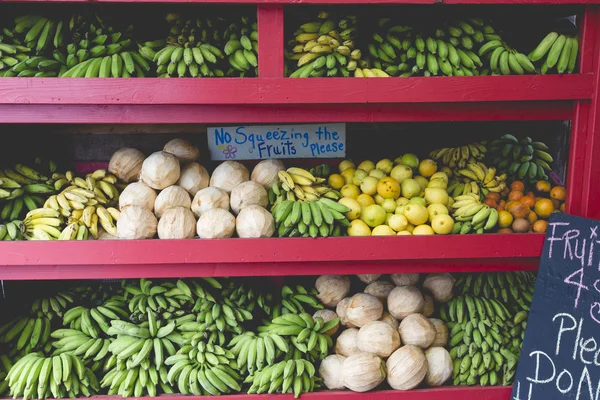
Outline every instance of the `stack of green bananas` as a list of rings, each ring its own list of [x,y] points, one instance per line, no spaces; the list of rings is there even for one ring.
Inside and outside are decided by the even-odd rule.
[[[99,389],[99,385],[95,375],[90,369],[86,368],[82,360],[78,357],[64,353],[58,356],[45,357],[41,352],[35,352],[27,355],[16,362],[7,377],[10,389],[10,395],[14,398],[20,397],[27,398],[55,398],[76,397],[82,394],[87,397],[95,394]]]
[[[15,220],[4,224],[0,224],[0,240],[9,241],[15,241],[22,240],[26,237],[24,236],[25,232],[25,227],[22,221]]]
[[[455,221],[455,225],[452,234],[456,233],[465,234],[473,232],[480,234],[484,232],[493,230],[497,226],[499,214],[497,210],[493,208],[481,203],[477,194],[472,194],[457,196],[451,207],[453,209],[452,214]]]
[[[54,189],[61,192],[51,196],[45,201],[43,208],[30,211],[24,221],[29,240],[86,240],[90,234],[97,240],[99,225],[108,233],[113,236],[117,236],[116,226],[120,213],[117,209],[110,206],[118,203],[119,189],[116,185],[117,179],[114,175],[108,174],[106,170],[97,170],[83,178],[75,176],[72,171],[68,171],[64,174],[57,173],[53,174],[54,184]]]
[[[13,363],[9,357],[5,353],[0,356],[0,395],[7,395],[9,390],[8,383],[6,379],[7,375],[12,367]]]
[[[107,333],[109,326],[111,320],[126,319],[129,315],[126,310],[126,306],[125,302],[118,298],[112,298],[95,307],[77,306],[66,311],[63,317],[63,325],[68,326],[72,329],[77,330],[93,338],[98,338]]]
[[[190,308],[194,301],[191,290],[198,296],[205,291],[198,283],[194,282],[191,289],[185,282],[180,280],[173,286],[167,283],[155,284],[150,280],[142,278],[134,284],[134,283],[124,286],[127,298],[129,311],[133,314],[136,310],[144,314],[151,311],[160,313],[164,311],[174,311],[180,309],[187,304]]]
[[[270,293],[257,292],[252,288],[246,289],[243,284],[238,284],[231,281],[221,292],[222,297],[235,305],[235,306],[243,308],[252,313],[261,308],[267,315],[270,315],[273,309],[273,295]]]
[[[539,179],[548,180],[548,172],[551,171],[551,165],[553,158],[548,152],[548,146],[542,142],[534,141],[530,138],[526,137],[520,140],[510,134],[505,134],[499,139],[492,141],[489,150],[492,163],[497,166],[498,170],[507,173],[511,178],[521,180],[525,182],[534,182]]]
[[[372,36],[373,42],[368,44],[369,55],[375,68],[381,69],[391,76],[407,77],[416,75],[431,76],[443,75],[450,76],[471,76],[480,74],[483,63],[475,51],[486,39],[486,35],[494,33],[494,29],[479,18],[457,21],[431,31],[425,31],[402,25],[395,25],[390,18],[381,18],[378,23],[377,32]]]
[[[51,321],[48,317],[44,316],[42,312],[38,312],[29,317],[18,317],[8,322],[0,329],[3,333],[0,339],[0,343],[7,344],[10,348],[10,355],[16,355],[22,352],[25,354],[39,350],[49,350],[51,327]]]
[[[536,69],[532,62],[528,59],[526,55],[519,52],[506,44],[498,34],[489,34],[485,35],[486,43],[481,46],[478,53],[479,57],[486,57],[489,63],[489,68],[492,75],[522,75],[528,73],[535,73]]]
[[[197,396],[206,395],[216,395],[241,391],[241,376],[238,372],[234,354],[230,351],[220,346],[207,343],[203,340],[203,333],[198,333],[178,351],[176,355],[172,355],[165,360],[165,364],[170,367],[167,378],[170,384],[178,388],[180,394],[193,394]]]
[[[96,371],[100,369],[109,352],[109,347],[113,339],[98,337],[94,338],[79,330],[71,329],[59,329],[51,333],[52,338],[57,339],[52,345],[57,348],[53,355],[58,355],[65,353],[79,357],[86,363],[97,364],[89,366],[92,371]]]
[[[276,205],[284,200],[300,200],[315,201],[322,197],[337,200],[342,197],[340,193],[327,186],[325,177],[316,177],[310,172],[304,169],[296,167],[291,167],[286,170],[277,172],[280,181],[273,185],[269,193],[270,204]]]
[[[479,194],[484,197],[490,192],[498,193],[506,188],[506,183],[507,175],[503,174],[496,176],[497,171],[495,167],[487,167],[483,162],[470,162],[466,168],[463,168],[457,171],[456,179],[461,178],[465,185],[469,185],[473,188],[472,182],[476,182],[478,188],[471,190],[471,193]],[[450,186],[448,191],[454,195],[464,194],[464,188],[458,183],[451,192],[451,189],[454,184]]]
[[[185,19],[181,14],[169,13],[166,20],[171,23],[170,34],[166,41],[159,41],[147,43],[141,49],[141,53],[148,59],[154,54],[152,60],[157,66],[156,74],[160,77],[169,77],[173,76],[182,77],[214,76],[222,78],[225,74],[220,61],[224,59],[224,55],[220,48],[220,34],[210,19],[206,18]]]
[[[223,48],[226,56],[231,67],[227,72],[227,76],[234,76],[239,75],[240,77],[251,76],[258,76],[258,34],[256,21],[246,17],[241,17],[241,27],[237,23],[233,23],[225,30],[224,37],[227,41]]]
[[[331,16],[327,12],[321,11],[315,21],[302,24],[294,34],[294,38],[287,43],[292,49],[286,53],[286,58],[291,62],[286,67],[286,73],[291,72],[289,77],[319,77],[326,76],[333,77],[340,76],[347,77],[358,68],[368,68],[367,62],[361,61],[362,53],[360,49],[355,48],[354,40],[357,35],[356,23],[358,17],[351,15],[338,19]]]
[[[330,165],[326,164],[321,164],[317,166],[309,169],[309,171],[314,177],[319,178],[323,178],[327,179],[331,173],[331,169]]]
[[[236,363],[239,370],[245,373],[252,374],[263,369],[267,365],[273,365],[278,358],[289,351],[289,347],[288,342],[279,335],[274,333],[265,332],[258,335],[252,332],[246,332],[231,339],[229,345],[232,353],[237,359]]]
[[[107,394],[111,396],[115,395],[119,395],[124,398],[129,397],[141,398],[144,394],[153,397],[157,396],[159,387],[164,394],[174,394],[173,390],[168,384],[166,377],[166,368],[162,368],[158,371],[152,368],[146,369],[140,366],[129,369],[122,369],[114,368],[106,373],[100,383],[101,387],[107,389]]]
[[[268,366],[252,375],[248,376],[244,382],[252,384],[248,390],[248,394],[279,393],[293,393],[296,399],[303,393],[311,392],[320,387],[321,379],[315,376],[316,369],[311,362],[303,358],[303,353],[296,348],[292,351],[287,352],[285,359],[277,363]]]
[[[341,228],[349,226],[349,222],[344,214],[350,211],[349,208],[328,198],[321,198],[317,200],[284,200],[274,206],[271,211],[273,215],[277,228],[277,233],[278,237],[313,237],[343,236],[346,230]]]
[[[473,142],[466,145],[452,148],[443,148],[434,150],[429,154],[429,158],[432,159],[442,165],[451,168],[453,173],[455,173],[460,169],[466,168],[469,163],[482,161],[484,159],[487,152],[486,142]]]
[[[312,288],[308,290],[304,287],[300,285],[297,285],[293,288],[287,285],[282,287],[281,294],[281,298],[278,304],[273,309],[272,317],[276,318],[283,315],[291,313],[293,314],[308,313],[323,309],[324,307],[319,301],[316,296],[318,293],[317,289]]]
[[[555,71],[560,74],[567,73],[573,73],[576,67],[578,58],[579,44],[577,36],[570,36],[552,32],[547,35],[529,55],[529,59],[533,62],[541,63],[539,69],[542,74]]]
[[[55,193],[54,183],[54,179],[49,178],[34,168],[21,164],[16,164],[11,168],[0,170],[0,222],[7,222],[17,220],[22,220],[26,212],[42,207],[48,196]]]
[[[18,75],[11,71],[14,66],[29,59],[31,51],[31,49],[23,45],[21,41],[16,38],[14,32],[4,27],[0,33],[0,77],[10,77]]]

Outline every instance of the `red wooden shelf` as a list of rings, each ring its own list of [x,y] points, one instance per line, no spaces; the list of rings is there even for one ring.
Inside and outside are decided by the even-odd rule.
[[[35,242],[0,242],[0,280],[31,280],[216,276],[267,276],[420,272],[462,272],[537,269],[545,235],[537,234],[506,235],[484,234],[478,235],[342,238],[308,239],[296,238],[286,239],[157,240],[131,241]]]
[[[281,4],[286,5],[309,4],[337,5],[354,4],[471,4],[475,5],[482,4],[513,4],[518,5],[529,4],[544,5],[563,4],[582,5],[600,4],[600,0],[0,0],[0,3],[169,3],[204,4]]]

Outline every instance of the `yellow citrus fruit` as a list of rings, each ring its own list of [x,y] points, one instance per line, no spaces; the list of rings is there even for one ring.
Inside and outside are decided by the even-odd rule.
[[[443,171],[439,171],[435,173],[430,177],[430,181],[431,181],[435,179],[441,179],[448,183],[449,179],[447,173]]]
[[[344,197],[337,202],[351,209],[350,211],[345,214],[347,218],[351,221],[359,218],[361,213],[361,205],[356,199],[348,197]]]
[[[427,203],[424,198],[420,197],[414,197],[409,200],[409,204],[419,204],[425,206],[427,205]]]
[[[377,193],[377,187],[379,180],[376,178],[371,176],[367,176],[363,181],[360,186],[361,192],[369,195],[373,195]]]
[[[360,194],[356,199],[361,206],[363,208],[370,205],[375,204],[374,198],[369,195],[362,193],[364,194]]]
[[[397,232],[397,236],[413,235],[412,234],[412,233],[407,230],[405,230]]]
[[[382,205],[385,200],[381,195],[377,194],[375,194],[374,199],[375,203],[379,205]]]
[[[408,221],[404,215],[401,215],[395,214],[390,217],[388,221],[388,225],[394,230],[398,232],[405,230],[408,225]]]
[[[448,184],[446,183],[448,182],[441,178],[436,178],[434,179],[430,179],[430,181],[428,183],[427,188],[436,188],[447,189]]]
[[[387,199],[388,198],[395,199],[400,197],[400,185],[395,179],[390,177],[382,178],[378,183],[377,188],[377,193],[383,197]]]
[[[344,185],[346,183],[344,177],[343,177],[339,174],[333,174],[329,176],[328,181],[329,186],[337,190],[341,189]]]
[[[379,225],[372,230],[371,236],[394,236],[397,234],[396,233],[393,229],[386,225]]]
[[[369,176],[375,177],[376,178],[379,180],[380,180],[386,177],[386,173],[382,170],[378,169],[374,169],[369,172]]]
[[[429,182],[427,178],[418,175],[418,176],[413,177],[415,178],[413,179],[417,181],[421,188],[421,190],[423,190],[428,187]]]
[[[419,164],[419,160],[418,158],[415,154],[409,153],[407,153],[403,155],[401,159],[401,163],[407,165],[413,169],[417,168]]]
[[[418,169],[420,174],[420,175],[427,178],[430,177],[437,172],[437,163],[433,160],[429,159],[425,159],[420,162]]]
[[[412,232],[413,235],[434,235],[435,233],[431,226],[427,225],[417,225]]]
[[[344,160],[342,161],[341,161],[338,167],[340,172],[342,172],[348,169],[355,169],[355,164],[350,160]]]
[[[347,232],[349,236],[370,236],[371,234],[371,230],[369,226],[363,221],[359,219],[357,219],[350,222],[350,226],[348,227]]]
[[[404,215],[404,210],[406,206],[407,205],[400,205],[399,207],[398,205],[395,211],[395,214],[402,215]]]
[[[361,169],[356,169],[354,172],[353,179],[352,183],[358,186],[362,183],[363,179],[368,176],[368,173],[365,171]]]
[[[404,197],[398,197],[400,198],[396,199],[396,203],[398,206],[405,205],[409,203],[409,199],[408,199]]]
[[[427,207],[427,208],[429,215],[429,221],[431,221],[435,216],[440,215],[448,215],[449,213],[448,208],[442,204],[432,204]]]
[[[393,162],[389,159],[383,159],[379,161],[378,161],[376,165],[376,168],[381,170],[388,174],[390,173],[393,167]]]
[[[360,190],[356,185],[352,184],[346,184],[340,189],[340,193],[341,193],[343,197],[356,198],[361,194]]]
[[[389,198],[387,199],[385,199],[383,203],[381,205],[387,213],[394,213],[397,207],[396,203],[393,199]]]
[[[405,206],[404,215],[411,224],[415,225],[421,225],[425,223],[429,218],[429,214],[426,207],[420,204],[409,204]]]
[[[409,178],[402,181],[401,185],[402,191],[402,196],[408,199],[412,198],[419,195],[422,189],[420,185],[416,179]]]
[[[425,193],[424,198],[428,204],[440,204],[447,205],[449,197],[446,190],[438,187],[429,188],[425,188]]]
[[[357,168],[366,171],[368,174],[371,170],[375,169],[375,165],[373,161],[367,160],[365,160],[359,164]]]
[[[397,180],[401,184],[403,180],[412,178],[413,177],[413,173],[412,168],[406,165],[400,164],[401,165],[397,165],[390,171],[390,176]]]
[[[364,208],[361,213],[361,218],[365,223],[371,227],[375,227],[383,224],[385,221],[387,215],[384,209],[380,206],[375,204],[376,205],[371,205]]]
[[[450,215],[444,214],[437,214],[431,221],[431,227],[436,234],[446,235],[451,233],[454,227],[454,221]]]
[[[339,174],[344,178],[346,184],[350,184],[353,183],[355,169],[351,168],[343,171]]]
[[[414,229],[415,229],[415,225],[409,223],[405,229],[407,231],[411,233],[411,235]]]

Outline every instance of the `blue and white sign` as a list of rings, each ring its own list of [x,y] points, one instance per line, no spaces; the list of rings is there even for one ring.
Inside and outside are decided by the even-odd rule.
[[[209,151],[212,160],[242,160],[280,158],[343,158],[346,154],[346,125],[342,123],[334,123],[330,124],[280,125],[254,126],[245,125],[222,127],[208,127],[207,134]]]

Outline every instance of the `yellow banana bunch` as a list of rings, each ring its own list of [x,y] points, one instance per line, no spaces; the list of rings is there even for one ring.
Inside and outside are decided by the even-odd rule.
[[[483,160],[487,151],[486,142],[474,142],[466,145],[453,148],[444,148],[433,150],[429,155],[430,158],[445,166],[449,167],[455,171],[458,169],[465,169],[469,163]]]
[[[316,177],[307,170],[295,167],[291,167],[284,171],[279,171],[278,176],[280,180],[269,191],[269,202],[273,206],[285,200],[315,201],[322,197],[324,197],[336,200],[341,198],[341,194],[325,184],[326,178]]]
[[[453,218],[456,220],[453,233],[467,234],[472,232],[479,233],[492,230],[496,227],[498,220],[498,214],[497,210],[493,208],[481,203],[479,195],[470,192],[470,194],[457,196],[454,198],[455,202],[451,205]]]

